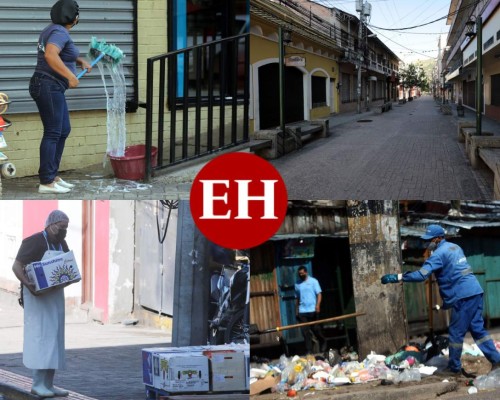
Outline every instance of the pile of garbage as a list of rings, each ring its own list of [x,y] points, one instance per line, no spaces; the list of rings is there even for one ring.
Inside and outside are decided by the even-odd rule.
[[[341,351],[341,355],[334,350],[329,350],[328,357],[314,356],[310,355],[302,357],[298,356],[288,357],[282,355],[278,361],[273,363],[269,362],[253,363],[250,372],[251,395],[253,383],[260,382],[255,387],[254,393],[258,393],[262,390],[269,389],[282,393],[294,392],[304,390],[320,390],[332,388],[340,385],[364,383],[380,379],[382,384],[396,384],[400,382],[420,381],[423,377],[433,375],[436,371],[440,371],[447,367],[447,341],[439,344],[439,348],[434,356],[418,345],[412,344],[404,346],[396,353],[388,356],[377,354],[373,351],[362,361],[358,360],[358,354],[353,351]],[[478,376],[474,381],[474,386],[480,390],[500,387],[500,369],[483,376]],[[464,354],[482,355],[476,345],[464,346]],[[267,385],[261,384],[267,381]]]
[[[427,366],[420,364],[421,357],[417,349],[408,348],[388,357],[372,352],[362,361],[357,360],[357,354],[352,352],[343,356],[339,363],[331,362],[339,357],[331,350],[327,359],[310,355],[303,357],[296,356],[288,358],[283,354],[277,363],[273,364],[263,363],[251,369],[250,373],[251,383],[270,376],[275,376],[277,382],[273,389],[279,392],[284,393],[290,390],[296,391],[313,389],[318,390],[326,389],[341,385],[362,383],[377,380],[382,380],[386,383],[395,383],[421,380],[422,375],[431,375],[438,367]]]

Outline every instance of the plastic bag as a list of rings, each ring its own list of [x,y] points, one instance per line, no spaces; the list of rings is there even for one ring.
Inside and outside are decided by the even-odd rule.
[[[442,355],[438,355],[434,357],[425,362],[426,367],[427,366],[432,366],[436,367],[438,371],[442,371],[443,370],[447,367],[448,363],[448,359]]]
[[[482,390],[500,388],[500,369],[498,369],[491,372],[487,375],[482,375],[477,377],[474,381],[474,386],[475,386],[480,390]]]
[[[421,375],[418,369],[414,368],[410,369],[406,369],[400,374],[396,377],[394,381],[397,383],[402,382],[416,381],[420,381],[421,379]]]

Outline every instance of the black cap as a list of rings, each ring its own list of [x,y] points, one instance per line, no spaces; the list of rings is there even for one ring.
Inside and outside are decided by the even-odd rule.
[[[70,24],[74,21],[77,15],[79,15],[79,7],[77,2],[73,0],[58,0],[53,6],[50,14],[52,22],[55,24],[65,25]]]

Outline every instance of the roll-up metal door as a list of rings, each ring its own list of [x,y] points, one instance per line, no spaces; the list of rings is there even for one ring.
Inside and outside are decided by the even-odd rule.
[[[21,113],[38,111],[28,92],[29,81],[36,65],[37,42],[40,33],[50,22],[50,9],[57,0],[0,0],[0,92],[5,92],[13,102],[8,113]],[[70,33],[82,56],[86,56],[92,36],[118,46],[124,53],[123,65],[126,80],[128,109],[136,107],[135,78],[135,35],[136,2],[132,0],[83,0],[78,2],[80,7],[80,20],[78,25],[71,29]],[[82,78],[78,88],[66,91],[66,96],[70,110],[106,109],[106,99],[101,76],[97,67],[91,73]],[[106,83],[109,92],[112,93],[112,83],[108,76]]]

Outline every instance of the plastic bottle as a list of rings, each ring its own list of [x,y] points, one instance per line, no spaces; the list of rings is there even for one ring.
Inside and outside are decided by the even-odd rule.
[[[421,379],[421,375],[418,369],[414,368],[410,369],[405,369],[400,375],[395,378],[395,382],[397,383],[402,382],[416,381],[420,381]]]
[[[477,377],[474,381],[474,386],[475,386],[480,390],[482,390],[500,388],[500,370],[498,369],[496,370],[491,372],[487,375],[482,375]]]

